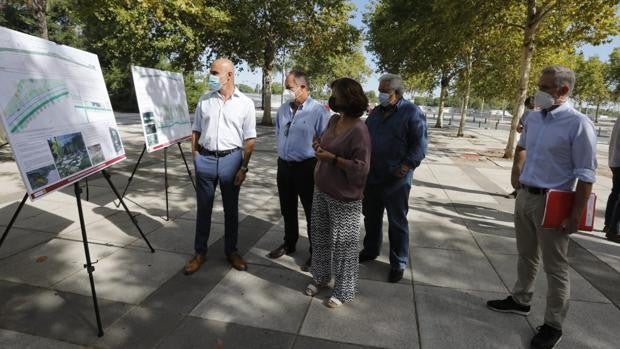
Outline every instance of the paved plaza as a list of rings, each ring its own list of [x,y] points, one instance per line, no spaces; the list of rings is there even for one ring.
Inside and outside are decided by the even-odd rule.
[[[231,269],[224,255],[222,204],[217,194],[207,263],[195,274],[185,277],[181,268],[192,254],[195,222],[195,193],[176,146],[168,148],[170,221],[165,221],[163,150],[145,155],[127,192],[126,202],[156,251],[152,254],[124,211],[116,207],[114,195],[100,173],[88,179],[89,200],[82,193],[85,222],[95,269],[94,276],[105,336],[98,338],[74,194],[72,185],[35,202],[28,201],[0,250],[0,348],[330,348],[528,348],[536,327],[543,323],[546,287],[544,272],[539,272],[532,312],[528,317],[492,312],[485,307],[486,299],[504,298],[516,279],[516,250],[512,217],[514,199],[509,198],[511,161],[501,158],[508,131],[469,126],[464,138],[455,138],[456,127],[433,129],[434,119],[429,119],[429,154],[415,173],[409,202],[410,262],[404,278],[397,284],[387,283],[389,267],[387,243],[378,259],[360,266],[360,296],[336,310],[324,306],[328,291],[312,299],[302,293],[311,276],[300,269],[307,256],[308,239],[300,239],[295,255],[272,260],[265,255],[281,243],[284,234],[276,186],[276,155],[274,128],[259,126],[257,144],[240,197],[239,250],[250,265],[246,273]],[[594,191],[598,194],[596,230],[572,235],[569,252],[571,269],[571,306],[559,348],[618,348],[620,321],[620,245],[607,241],[601,231],[605,205],[611,186],[611,173],[607,167],[607,139],[600,138],[598,147],[599,169]],[[122,192],[144,143],[137,114],[119,114],[117,119],[128,159],[109,169],[116,187]],[[25,191],[9,147],[0,149],[0,227],[3,231]],[[182,145],[189,157],[189,142]],[[299,226],[306,237],[304,224]]]

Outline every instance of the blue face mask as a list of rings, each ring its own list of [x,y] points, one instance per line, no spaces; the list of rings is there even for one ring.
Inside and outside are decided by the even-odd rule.
[[[210,86],[211,90],[216,91],[220,90],[221,86],[221,83],[219,77],[216,75],[211,75],[210,73],[208,81],[209,85],[209,88]]]
[[[390,96],[392,96],[388,93],[381,92],[378,97],[379,99],[380,104],[385,107],[387,107],[390,103]]]

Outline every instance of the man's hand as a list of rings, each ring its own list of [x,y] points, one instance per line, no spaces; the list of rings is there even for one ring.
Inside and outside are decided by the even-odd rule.
[[[516,190],[520,188],[519,178],[520,174],[518,170],[515,171],[514,167],[513,170],[511,172],[511,184],[513,188],[514,189]]]
[[[394,174],[396,177],[400,178],[404,177],[408,173],[411,168],[407,165],[405,164],[401,164],[399,168],[397,168]]]
[[[576,232],[578,227],[579,220],[571,217],[570,217],[563,220],[560,226],[560,230],[565,233],[568,234],[572,234]]]
[[[234,185],[236,186],[240,186],[244,181],[246,177],[246,171],[242,169],[239,169],[236,174],[234,181]]]

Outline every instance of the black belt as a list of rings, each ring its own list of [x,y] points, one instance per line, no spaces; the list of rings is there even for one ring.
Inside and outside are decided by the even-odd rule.
[[[535,187],[527,186],[523,184],[520,184],[520,188],[530,193],[531,194],[538,195],[542,195],[547,193],[548,189]]]
[[[240,150],[240,148],[236,148],[227,150],[215,151],[208,150],[204,147],[200,147],[199,152],[200,154],[204,156],[208,156],[223,157]]]
[[[317,158],[313,157],[300,161],[288,161],[278,157],[278,162],[280,162],[289,166],[296,166],[305,164],[309,162],[315,162]]]

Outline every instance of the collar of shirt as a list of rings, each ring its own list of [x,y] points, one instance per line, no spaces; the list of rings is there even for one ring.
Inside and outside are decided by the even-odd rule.
[[[219,99],[224,100],[224,96],[221,94],[219,90],[211,92],[213,93],[211,94]],[[239,97],[241,93],[236,86],[231,97],[231,100],[233,97],[237,98]]]
[[[543,117],[549,116],[554,119],[556,119],[564,114],[564,112],[568,110],[569,106],[567,102],[564,102],[552,110],[551,111],[547,111],[541,110]]]
[[[304,108],[305,105],[306,107],[310,104],[312,100],[311,96],[308,96],[304,102],[300,105],[298,107],[295,113],[302,111]],[[293,114],[293,109],[291,105],[291,103],[289,103],[289,110],[291,114],[291,117]]]

